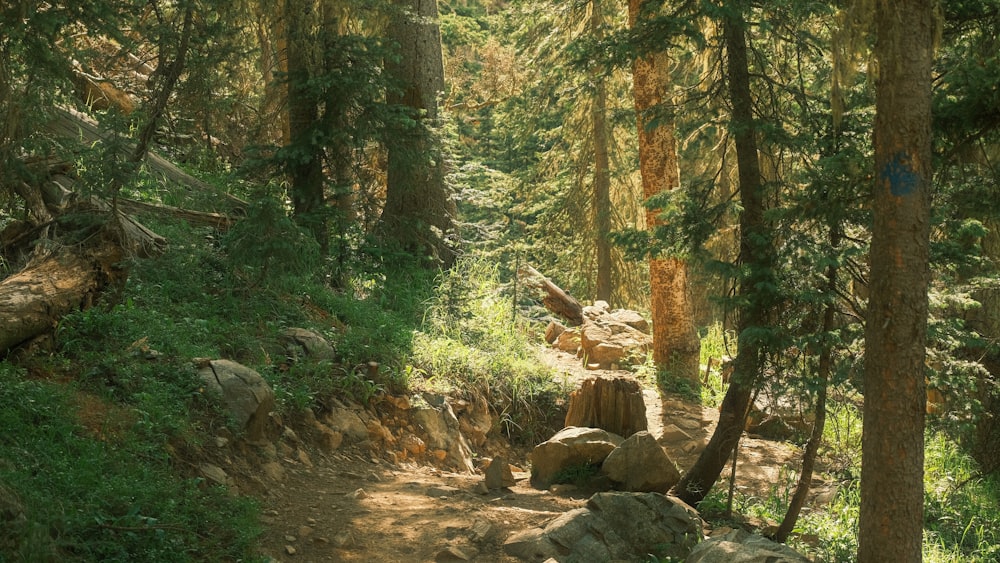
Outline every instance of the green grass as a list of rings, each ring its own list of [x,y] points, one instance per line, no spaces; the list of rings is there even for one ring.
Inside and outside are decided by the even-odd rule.
[[[4,363],[0,365],[0,427],[5,428],[0,440],[0,504],[0,557],[19,561],[172,561],[253,559],[254,540],[259,531],[253,502],[231,496],[221,489],[207,486],[201,480],[178,478],[171,466],[165,440],[152,440],[142,428],[157,424],[155,411],[135,413],[137,430],[126,428],[112,436],[97,435],[81,424],[75,398],[76,386],[27,379],[25,374]]]

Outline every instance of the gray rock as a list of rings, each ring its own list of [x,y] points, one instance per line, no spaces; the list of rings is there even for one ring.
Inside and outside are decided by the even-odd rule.
[[[601,429],[576,427],[571,426],[563,429],[547,441],[535,447],[531,455],[531,482],[534,487],[545,488],[554,483],[560,473],[575,467],[588,466],[597,466],[603,463],[606,457],[623,441],[621,437]]]
[[[344,407],[334,406],[323,418],[323,423],[332,430],[340,433],[351,442],[360,442],[369,439],[369,433],[367,424],[362,418],[359,413],[348,407]]]
[[[484,479],[486,487],[490,490],[513,487],[515,484],[515,480],[509,464],[505,458],[501,456],[497,456],[492,459],[485,471],[485,475]]]
[[[324,338],[320,334],[306,329],[298,328],[288,328],[281,333],[280,337],[284,342],[287,350],[293,359],[303,354],[307,357],[317,360],[333,360],[336,356],[336,352],[333,346]]]
[[[751,534],[743,530],[734,530],[729,533],[719,537],[712,538],[696,546],[684,560],[685,563],[807,563],[808,559],[794,550],[784,545],[776,543],[761,536]]]
[[[665,557],[684,557],[701,538],[702,523],[694,510],[677,499],[653,493],[598,493],[589,500],[586,507],[571,511],[557,517],[541,528],[535,528],[515,534],[504,543],[505,553],[530,561],[544,561],[550,558],[565,563],[625,560],[625,561],[648,560],[649,554]]]
[[[680,474],[674,463],[649,432],[640,431],[627,438],[622,444],[610,453],[602,465],[601,472],[614,481],[621,484],[625,490],[637,492],[652,492],[667,493],[680,479]]]
[[[228,360],[212,360],[200,364],[199,375],[209,390],[219,395],[230,414],[244,432],[248,443],[260,443],[266,441],[265,430],[268,416],[275,404],[274,392],[264,379],[255,371],[238,363]]]
[[[444,462],[451,467],[467,473],[473,473],[472,451],[460,430],[460,424],[451,407],[446,401],[442,401],[439,406],[416,407],[411,410],[411,419],[423,432],[427,448],[433,450],[440,450],[446,452]]]

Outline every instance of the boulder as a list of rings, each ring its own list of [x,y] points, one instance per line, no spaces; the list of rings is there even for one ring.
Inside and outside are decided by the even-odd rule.
[[[281,333],[280,337],[283,342],[290,357],[296,359],[302,355],[317,360],[333,360],[337,356],[334,347],[324,338],[316,332],[300,328],[288,328]]]
[[[600,466],[611,451],[624,441],[621,437],[601,429],[577,427],[567,427],[560,431],[547,441],[535,447],[531,455],[531,484],[538,488],[545,488],[554,483],[561,473],[576,467],[587,466]]]
[[[680,479],[680,474],[674,463],[648,431],[640,431],[627,438],[622,444],[610,453],[602,465],[601,472],[628,491],[667,493]]]
[[[735,530],[722,536],[711,538],[695,547],[683,562],[688,563],[807,563],[808,559],[789,547],[772,541],[758,535],[753,535],[743,530]]]
[[[460,424],[450,404],[446,401],[441,401],[439,406],[428,405],[421,407],[414,406],[411,410],[411,420],[422,430],[427,448],[432,451],[445,452],[440,457],[440,461],[455,469],[471,474],[475,470],[472,461],[472,451],[460,430]]]
[[[642,362],[651,346],[652,340],[650,336],[626,324],[601,319],[594,321],[589,321],[583,325],[580,332],[581,346],[583,353],[589,363],[599,364],[602,369],[608,369],[614,366]]]
[[[210,360],[199,363],[199,375],[208,390],[220,396],[229,413],[243,431],[248,442],[257,443],[266,441],[265,431],[268,416],[275,404],[274,392],[262,376],[252,369],[230,360]]]
[[[629,310],[619,309],[606,314],[600,320],[627,325],[643,333],[648,334],[650,328],[649,323],[642,315],[635,311]]]
[[[564,325],[556,321],[550,321],[546,328],[544,336],[547,343],[551,344],[555,343],[556,339],[567,329]]]
[[[479,447],[486,443],[488,433],[493,429],[493,419],[489,409],[489,405],[484,396],[480,395],[470,401],[464,400],[457,400],[450,404],[459,422],[459,428],[462,434],[474,446]]]
[[[530,561],[541,561],[551,558],[563,563],[623,560],[629,561],[648,560],[650,555],[675,558],[685,556],[701,538],[703,524],[695,511],[678,499],[652,493],[598,493],[589,499],[586,506],[560,515],[541,528],[530,529],[513,535],[504,544],[505,553]]]
[[[328,427],[334,431],[341,433],[350,442],[360,442],[369,439],[369,431],[367,423],[357,411],[345,406],[333,406],[322,418],[322,422]]]
[[[581,338],[578,329],[565,329],[556,339],[553,346],[558,349],[565,352],[576,354],[580,348],[581,344]]]
[[[513,487],[515,484],[515,480],[509,464],[503,456],[498,456],[493,458],[485,469],[485,474],[484,481],[487,489],[490,490]]]

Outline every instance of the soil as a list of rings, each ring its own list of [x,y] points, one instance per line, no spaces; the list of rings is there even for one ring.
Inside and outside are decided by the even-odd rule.
[[[528,482],[527,464],[528,450],[509,449],[505,455],[515,468],[516,486],[498,491],[480,492],[483,475],[453,473],[414,463],[386,461],[378,452],[347,446],[326,453],[303,444],[297,449],[286,448],[276,455],[284,474],[252,478],[260,486],[240,485],[258,495],[262,506],[263,554],[278,562],[369,561],[397,562],[470,560],[488,562],[518,562],[503,552],[503,541],[514,532],[543,525],[564,512],[583,506],[593,491],[568,485],[555,486],[555,491],[533,489]],[[670,424],[684,431],[691,440],[674,431],[659,440],[682,471],[691,466],[715,427],[718,411],[671,394],[663,394],[646,384],[645,393],[649,431],[659,438]],[[782,472],[801,463],[798,448],[785,443],[746,437],[741,443],[737,487],[746,494],[764,498],[776,484],[786,482]],[[575,357],[545,347],[540,356],[557,371],[557,376],[575,385],[589,377],[613,375],[631,377],[630,372],[586,370]],[[819,492],[829,494],[825,484]]]

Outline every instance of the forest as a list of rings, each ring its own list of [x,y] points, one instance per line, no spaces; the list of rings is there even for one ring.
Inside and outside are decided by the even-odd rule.
[[[1000,549],[1000,0],[668,0],[233,0],[3,0],[0,4],[0,561],[260,561],[531,560],[510,551],[517,524],[539,528],[598,483],[592,463],[559,474],[579,489],[516,519],[472,533],[476,541],[414,552],[389,544],[350,512],[312,514],[306,532],[282,533],[278,508],[309,512],[266,485],[317,490],[321,468],[364,482],[362,466],[382,475],[354,488],[350,502],[377,505],[384,481],[437,477],[450,460],[423,449],[415,405],[450,412],[472,446],[465,469],[482,474],[487,458],[509,460],[517,475],[538,470],[532,450],[565,426],[589,370],[637,382],[670,424],[668,404],[704,412],[704,435],[689,458],[660,441],[680,473],[668,496],[698,512],[708,530],[743,529],[798,551],[780,561],[998,561]],[[634,312],[650,322],[648,344],[624,360],[600,361],[587,343],[587,318],[598,310]],[[244,424],[210,388],[225,363],[248,369],[268,388],[270,404]],[[743,466],[781,468],[764,491],[736,484]],[[555,329],[581,332],[566,367],[553,367]],[[329,420],[344,409],[364,413],[358,440]],[[631,556],[637,561],[709,561],[665,549]],[[521,479],[499,498],[542,502]],[[791,460],[748,456],[761,439]],[[399,532],[415,543],[439,523],[422,523]],[[328,517],[335,531],[304,541]],[[468,433],[480,403],[485,427]],[[599,560],[563,553],[552,561]],[[835,491],[817,502],[816,485]]]

